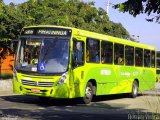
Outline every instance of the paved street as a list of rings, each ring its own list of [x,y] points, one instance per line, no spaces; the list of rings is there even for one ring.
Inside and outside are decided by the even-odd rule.
[[[104,120],[109,119],[114,120],[121,119],[126,120],[130,119],[134,120],[139,119],[160,119],[160,115],[156,113],[160,113],[160,90],[152,90],[141,94],[136,98],[134,98],[136,99],[130,98],[125,94],[121,95],[117,95],[101,96],[95,98],[93,102],[89,105],[85,105],[80,102],[80,99],[74,99],[70,100],[66,99],[61,100],[63,99],[58,100],[52,99],[45,103],[40,102],[38,98],[29,96],[18,95],[14,95],[0,96],[0,120],[50,120],[48,119],[55,120],[53,119],[60,120],[76,120],[74,119],[83,120],[81,119]]]

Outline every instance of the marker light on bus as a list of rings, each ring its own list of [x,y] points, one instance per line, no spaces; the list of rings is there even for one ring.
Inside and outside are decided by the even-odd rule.
[[[67,79],[66,80],[68,73],[67,71],[66,73],[62,74],[62,75],[58,82],[58,85],[61,85],[65,83]]]

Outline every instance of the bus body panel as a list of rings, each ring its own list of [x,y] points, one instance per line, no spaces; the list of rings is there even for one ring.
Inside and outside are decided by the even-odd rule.
[[[139,86],[140,91],[150,90],[151,89],[155,88],[156,76],[156,68],[143,68],[142,72],[141,77],[142,78],[140,82],[140,88]]]

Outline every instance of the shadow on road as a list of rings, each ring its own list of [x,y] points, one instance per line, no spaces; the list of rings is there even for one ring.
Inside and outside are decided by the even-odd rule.
[[[0,98],[6,101],[17,103],[34,104],[38,105],[39,106],[47,107],[54,106],[70,106],[85,105],[84,103],[83,105],[82,98],[66,99],[56,99],[52,98],[48,100],[43,100],[43,101],[39,99],[40,98],[34,96],[20,95],[13,95],[9,96],[0,96]],[[109,95],[97,96],[93,97],[93,102],[91,104],[104,101],[117,100],[119,99],[130,98],[130,95],[128,94],[117,94],[113,95]],[[151,91],[143,92],[144,93],[139,93],[137,97],[146,96],[160,96],[160,91],[152,90]],[[131,99],[133,99],[132,97]]]
[[[16,120],[24,120],[22,119],[28,120],[32,119],[37,120],[54,120],[52,119],[61,120],[85,120],[83,119],[92,120],[107,120],[105,119],[113,120],[122,119],[124,120],[128,118],[127,113],[122,114],[118,114],[114,112],[111,115],[110,113],[110,109],[123,109],[119,107],[114,108],[109,105],[102,103],[95,103],[98,101],[117,99],[117,96],[101,96],[94,98],[94,101],[89,105],[81,104],[80,98],[76,99],[51,99],[46,102],[41,102],[37,97],[20,95],[16,95],[14,96],[4,96],[0,97],[2,99],[9,102],[15,103],[17,107],[15,108],[17,109],[10,107],[12,108],[0,108],[0,118],[8,118],[9,120],[9,117],[14,118],[16,118]],[[27,109],[21,108],[22,106],[23,104],[23,107],[28,106],[35,106],[34,109]],[[38,107],[43,107],[43,109],[38,109]],[[118,98],[122,98],[124,96],[122,96]]]
[[[137,119],[149,120],[153,119],[158,120],[160,119],[160,114],[147,112],[140,112],[143,110],[128,110],[127,113],[124,109],[125,112],[115,110],[109,111],[104,111],[100,113],[93,110],[95,109],[92,108],[87,110],[91,112],[84,112],[86,111],[85,109],[87,108],[81,108],[81,110],[79,111],[75,111],[73,107],[68,108],[64,107],[65,110],[60,110],[62,109],[56,110],[59,108],[53,109],[34,110],[30,109],[14,109],[15,108],[9,109],[10,108],[2,109],[0,107],[0,120],[2,117],[2,120],[6,119],[8,120],[12,119],[13,120],[55,120],[53,119],[60,120],[98,120],[139,120]],[[97,111],[99,111],[98,108]]]
[[[13,109],[0,109],[1,112],[0,117],[1,118],[6,120],[10,119],[19,120],[55,120],[86,120],[107,120],[105,119],[112,120],[120,120],[118,119],[124,120],[128,120],[128,115],[126,114],[121,114],[121,115],[114,113],[116,114],[95,114],[87,113],[73,112],[67,111],[63,112],[57,111],[49,111],[43,110],[35,111],[29,110]]]
[[[10,106],[5,108],[0,108],[0,118],[8,118],[6,119],[13,118],[17,118],[13,120],[31,120],[29,119],[38,120],[55,120],[53,119],[60,120],[80,120],[84,119],[91,120],[105,120],[107,119],[112,120],[116,120],[123,119],[121,120],[136,119],[144,119],[153,117],[154,113],[144,113],[142,109],[137,110],[133,109],[129,110],[125,108],[125,104],[124,106],[110,106],[107,102],[105,103],[101,103],[104,101],[116,100],[121,99],[128,97],[128,94],[122,94],[120,95],[113,95],[101,96],[95,97],[92,103],[88,105],[82,104],[80,100],[81,99],[51,99],[46,102],[41,102],[37,97],[20,95],[8,96],[4,96],[0,97],[2,100],[13,103],[15,107]],[[154,114],[159,118],[160,118],[160,114]],[[25,106],[29,106],[28,108],[26,107],[25,109]],[[40,110],[39,107],[43,107]]]
[[[52,98],[45,101],[46,100],[41,101],[43,100],[39,100],[39,98],[34,96],[17,95],[16,95],[12,95],[14,96],[1,96],[0,98],[6,101],[8,101],[18,103],[33,104],[37,104],[37,105],[45,107],[50,106],[67,106],[65,105],[69,106],[84,105],[82,101],[82,98],[66,99],[56,99]],[[124,98],[129,97],[128,94],[121,94],[117,95],[109,95],[101,96],[97,96],[93,98],[93,102],[91,104],[96,102],[107,101],[119,99],[123,99]]]

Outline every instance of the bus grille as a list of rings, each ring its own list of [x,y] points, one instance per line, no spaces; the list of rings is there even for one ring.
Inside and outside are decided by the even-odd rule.
[[[23,85],[34,86],[47,87],[52,87],[54,83],[55,82],[39,82],[26,80],[21,80],[21,82]]]

